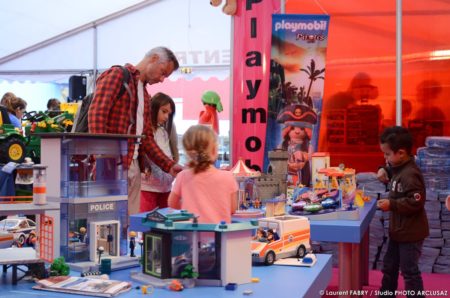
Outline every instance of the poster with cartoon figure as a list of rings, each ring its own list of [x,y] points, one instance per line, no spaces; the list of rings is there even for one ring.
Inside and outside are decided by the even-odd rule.
[[[282,124],[283,126],[281,133],[282,140],[279,148],[288,152],[288,180],[293,184],[301,184],[306,186],[310,185],[311,181],[310,159],[314,150],[311,142],[312,136],[312,126],[317,123],[317,114],[310,106],[303,104],[292,104],[285,107],[279,114],[277,118],[277,122]]]
[[[292,183],[309,186],[311,182],[310,165],[311,153],[317,151],[325,74],[325,58],[328,36],[329,15],[272,15],[272,41],[270,67],[268,111],[265,150],[264,169],[269,167],[268,152],[277,149],[287,150],[289,154],[288,166],[289,178]]]

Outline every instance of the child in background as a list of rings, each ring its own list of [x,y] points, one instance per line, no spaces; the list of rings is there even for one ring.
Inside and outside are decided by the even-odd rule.
[[[411,154],[413,143],[411,135],[406,128],[396,126],[386,128],[380,138],[380,146],[390,169],[381,168],[378,172],[379,179],[383,181],[389,180],[389,199],[382,199],[377,202],[377,206],[384,211],[390,211],[389,224],[389,238],[388,247],[383,262],[383,276],[381,288],[382,293],[393,292],[397,291],[399,270],[401,270],[405,283],[405,289],[410,293],[415,293],[414,297],[423,297],[419,291],[424,291],[422,278],[418,265],[419,258],[421,254],[423,241],[429,234],[428,221],[424,207],[426,198],[424,179]],[[392,177],[389,177],[388,173],[392,173]]]
[[[171,97],[163,93],[156,93],[151,100],[151,116],[152,126],[154,134],[154,138],[157,144],[168,157],[173,158],[178,156],[178,151],[176,141],[176,137],[172,139],[174,129],[173,120],[175,109],[175,104]],[[141,189],[140,212],[152,211],[155,207],[163,208],[167,207],[167,202],[172,184],[174,178],[168,173],[165,172],[150,160],[146,160],[145,165],[145,172],[141,174]]]
[[[236,181],[231,172],[217,169],[213,165],[217,157],[217,136],[210,127],[202,125],[196,125],[189,128],[183,136],[183,144],[186,153],[190,160],[188,164],[189,168],[182,171],[177,175],[172,191],[169,197],[169,207],[177,209],[185,209],[199,216],[198,223],[219,223],[223,221],[231,223],[231,214],[234,213],[237,207],[237,196],[238,186]]]
[[[3,98],[2,99],[2,104],[7,108],[11,124],[15,127],[21,129],[22,127],[21,121],[22,117],[25,112],[27,106],[27,102],[21,98],[15,96],[11,93],[8,94],[10,95]]]

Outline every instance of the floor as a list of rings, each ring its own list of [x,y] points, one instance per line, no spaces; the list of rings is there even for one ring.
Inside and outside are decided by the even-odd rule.
[[[425,297],[450,297],[450,274],[424,273],[423,272],[422,276],[424,283],[424,289],[429,292],[426,293],[429,294]],[[375,270],[370,270],[369,273],[369,285],[363,287],[363,290],[365,290],[363,297],[377,297],[376,293],[379,289],[381,284],[382,276],[381,271]],[[338,297],[338,268],[333,268],[332,280],[331,281],[323,296],[322,297]],[[402,277],[400,277],[399,282],[399,287],[398,291],[401,293],[402,290],[404,290],[404,282]],[[406,297],[406,295],[400,294],[396,297]]]

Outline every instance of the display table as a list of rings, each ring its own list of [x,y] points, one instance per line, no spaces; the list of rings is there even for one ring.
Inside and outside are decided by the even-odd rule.
[[[12,268],[12,285],[17,285],[18,281],[27,275],[27,271],[17,268],[20,266],[28,266],[32,264],[40,264],[44,269],[44,261],[40,259],[36,256],[36,252],[33,248],[29,247],[22,248],[8,248],[0,250],[0,265],[3,265],[3,273],[6,273],[8,268]],[[19,278],[18,275],[18,269],[26,274]]]
[[[195,298],[245,297],[242,293],[246,290],[250,290],[254,293],[250,297],[284,297],[288,298],[311,297],[320,297],[322,292],[326,289],[331,279],[332,271],[332,263],[330,255],[322,254],[317,255],[317,263],[311,268],[305,267],[283,266],[258,266],[252,268],[252,276],[260,279],[261,282],[239,285],[235,291],[228,291],[221,287],[197,287],[177,293],[162,289],[156,289],[154,293],[148,297],[190,297]],[[46,297],[61,297],[62,293],[38,291],[32,289],[34,283],[28,282],[19,282],[17,286],[5,285],[9,277],[0,279],[0,296],[9,296],[17,298],[25,298],[41,296]],[[130,269],[127,270],[115,271],[111,273],[110,278],[117,280],[130,280]],[[134,289],[140,284],[132,281],[133,287],[132,291],[116,296],[125,298],[130,297],[144,297],[139,290]],[[67,295],[67,297],[87,297],[78,295]],[[77,274],[72,272],[74,276]]]
[[[339,246],[339,290],[349,293],[347,290],[358,290],[362,289],[362,285],[368,285],[368,258],[369,236],[369,225],[376,211],[376,199],[372,199],[371,201],[366,203],[364,207],[360,210],[360,216],[359,220],[314,220],[312,216],[310,219],[311,231],[311,240],[320,241],[337,242]]]

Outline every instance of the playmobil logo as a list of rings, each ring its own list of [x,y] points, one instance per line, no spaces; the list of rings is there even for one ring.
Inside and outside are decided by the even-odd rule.
[[[326,30],[327,23],[326,21],[322,21],[306,22],[308,23],[302,22],[291,22],[283,20],[280,22],[276,22],[275,25],[275,31],[282,30],[289,30],[293,32],[295,32],[299,30]]]
[[[114,211],[115,209],[115,203],[113,202],[110,202],[106,203],[97,203],[89,204],[88,207],[88,213],[108,212]]]

